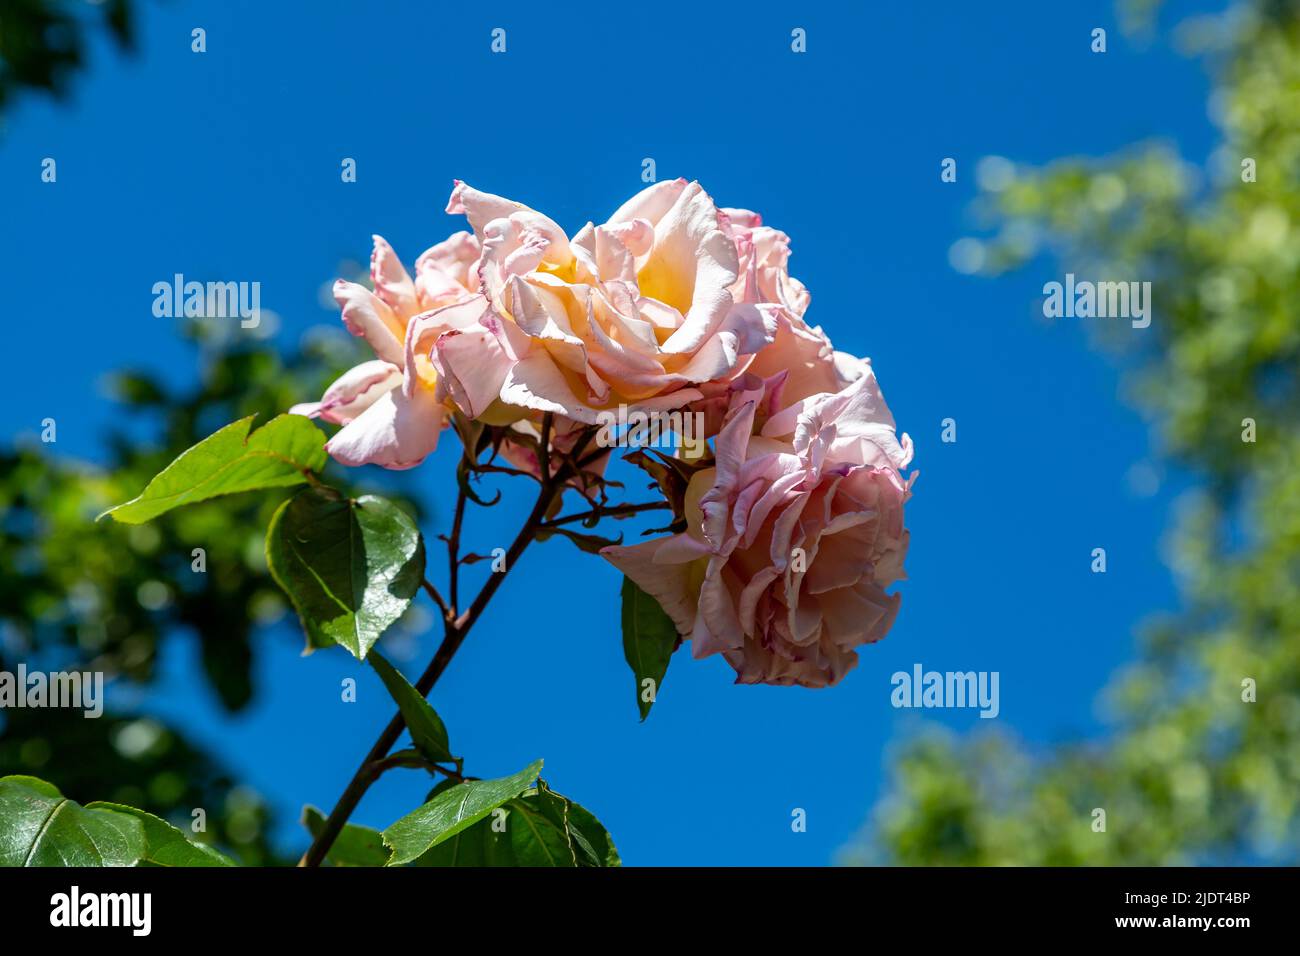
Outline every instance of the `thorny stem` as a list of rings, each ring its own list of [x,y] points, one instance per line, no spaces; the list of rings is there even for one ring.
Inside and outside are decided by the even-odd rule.
[[[416,768],[425,769],[431,772],[438,771],[460,780],[459,774],[420,757],[412,755],[408,752],[399,752],[388,756],[370,765],[372,775],[376,778],[392,768]]]
[[[444,613],[444,623],[450,628],[459,611],[459,555],[460,537],[467,501],[467,496],[464,486],[458,484],[458,495],[455,507],[452,529],[447,541],[449,568],[450,607]],[[466,450],[466,457],[470,457],[470,452]],[[450,636],[449,628],[446,636]]]
[[[473,465],[471,470],[477,473],[499,474],[512,476],[525,477],[534,477],[528,472],[521,469],[480,462]]]
[[[450,569],[450,602],[446,613],[444,638],[426,669],[414,686],[423,697],[428,695],[499,587],[544,523],[546,514],[562,491],[570,470],[576,470],[571,460],[566,460],[554,475],[550,474],[549,440],[553,417],[548,413],[543,420],[540,462],[540,491],[528,517],[506,553],[503,570],[492,573],[466,611],[458,614],[458,553],[466,499],[464,489],[460,489],[451,533],[447,538]],[[387,766],[383,764],[406,725],[400,711],[390,721],[363,760],[307,851],[299,862],[300,867],[319,866],[365,793]],[[591,437],[586,434],[574,449],[573,456],[579,454]],[[436,590],[429,584],[427,589],[437,602]]]
[[[592,510],[568,515],[546,521],[542,525],[543,529],[595,518],[613,517],[618,518],[646,511],[666,509],[672,507],[667,501],[656,501],[640,503],[617,505],[605,508],[593,508]]]
[[[552,426],[552,415],[548,412],[543,419],[540,437],[539,452],[539,472],[543,484],[551,480],[550,457],[550,437]]]
[[[422,586],[442,612],[444,621],[453,616],[451,611],[446,601],[434,585],[428,579],[422,580]]]

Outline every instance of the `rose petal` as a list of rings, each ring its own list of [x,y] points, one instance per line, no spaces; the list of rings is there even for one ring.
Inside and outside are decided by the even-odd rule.
[[[289,410],[291,414],[297,414],[312,418],[318,417],[335,424],[346,424],[367,409],[387,391],[395,387],[401,382],[402,374],[399,368],[383,360],[370,360],[347,371],[328,387],[320,402],[295,405]]]
[[[326,450],[340,463],[349,466],[372,464],[395,470],[407,469],[418,465],[436,448],[440,431],[446,423],[448,415],[446,407],[436,400],[431,389],[420,387],[413,396],[408,396],[400,389],[394,388],[386,393],[358,417],[345,426],[326,443]]]

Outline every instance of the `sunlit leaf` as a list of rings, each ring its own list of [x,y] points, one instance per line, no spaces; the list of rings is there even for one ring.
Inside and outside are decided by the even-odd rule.
[[[31,776],[7,776],[0,779],[0,867],[29,866],[53,867],[74,866],[133,866],[145,856],[146,841],[143,824],[138,818],[109,810],[85,808],[66,798],[51,784]]]
[[[233,422],[184,452],[155,477],[137,497],[102,514],[128,524],[142,523],[178,507],[219,496],[250,490],[293,486],[307,481],[306,473],[318,471],[326,464],[325,435],[306,417],[285,414],[278,416],[249,434],[255,415]]]
[[[98,801],[87,804],[86,810],[105,810],[123,814],[139,820],[142,826],[145,846],[140,862],[158,866],[185,867],[233,866],[235,862],[211,847],[189,840],[181,830],[155,815],[136,808],[109,802]]]
[[[542,767],[542,761],[538,760],[516,774],[500,779],[465,781],[440,792],[428,802],[389,826],[383,833],[384,843],[394,850],[388,865],[399,865],[415,860],[432,847],[470,827],[513,798],[518,796],[535,783]]]
[[[551,790],[539,779],[538,787],[527,791],[498,808],[504,815],[493,813],[472,826],[437,844],[418,858],[413,865],[424,867],[491,866],[589,867],[620,865],[619,857],[604,827],[584,808]]]

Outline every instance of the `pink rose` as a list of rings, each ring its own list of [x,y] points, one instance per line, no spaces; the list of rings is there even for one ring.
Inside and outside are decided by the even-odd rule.
[[[349,332],[365,339],[379,358],[351,369],[330,386],[320,402],[296,405],[289,411],[345,426],[325,446],[332,456],[347,466],[374,463],[395,469],[415,467],[433,450],[450,411],[437,391],[434,369],[423,355],[412,361],[407,337],[417,317],[432,310],[443,314],[441,328],[476,320],[483,310],[455,310],[458,303],[474,300],[479,281],[472,266],[480,254],[477,239],[463,231],[424,252],[416,262],[416,276],[413,281],[387,241],[376,235],[371,259],[371,280],[375,291],[341,279],[335,283],[334,294]]]
[[[788,262],[790,254],[789,237],[783,232],[763,225],[759,214],[743,209],[724,209],[720,211],[727,232],[737,247],[739,279],[732,291],[737,301],[779,303],[791,316],[802,317],[810,301],[810,296],[803,284],[788,274]]]
[[[412,279],[386,242],[376,236],[370,272],[374,291],[340,280],[334,289],[348,330],[366,339],[378,358],[339,378],[321,401],[292,409],[344,425],[327,447],[344,464],[376,463],[390,468],[413,467],[432,451],[453,407],[496,426],[518,422],[525,431],[547,411],[573,423],[594,424],[605,410],[668,411],[722,393],[777,336],[805,327],[800,317],[809,299],[803,285],[788,275],[789,239],[746,210],[719,210],[698,184],[679,180],[654,184],[632,198],[602,225],[586,224],[571,240],[555,222],[527,206],[456,183],[446,211],[465,214],[474,233],[460,232],[420,256]]]
[[[788,404],[816,394],[837,392],[863,375],[870,363],[834,349],[820,327],[811,327],[800,317],[783,311],[777,313],[778,326],[774,342],[757,353],[748,368],[748,373],[765,380],[781,375],[781,400]],[[690,410],[704,415],[704,434],[716,435],[731,404],[734,392],[733,383],[707,383],[700,387],[703,397],[690,405]]]
[[[780,303],[744,300],[737,244],[729,223],[698,184],[679,180],[655,184],[631,199],[602,225],[587,224],[570,240],[554,221],[522,205],[456,183],[447,212],[465,214],[483,248],[478,270],[483,313],[478,323],[419,338],[418,352],[427,352],[439,376],[439,391],[473,417],[523,416],[529,412],[552,412],[583,424],[596,424],[599,411],[624,406],[645,411],[676,409],[701,397],[699,385],[735,379],[775,334]]]
[[[847,353],[834,350],[830,341],[819,326],[809,326],[801,316],[784,312],[778,315],[778,327],[773,344],[759,353],[749,368],[750,372],[765,379],[782,372],[786,373],[783,395],[788,403],[815,394],[837,392],[860,376],[867,363]]]
[[[716,467],[697,473],[686,492],[686,532],[634,545],[607,547],[601,553],[662,605],[698,658],[720,652],[735,669],[740,683],[797,684],[814,687],[833,685],[858,662],[855,647],[882,639],[897,613],[899,597],[884,590],[902,576],[908,538],[902,513],[912,480],[900,474],[911,458],[911,440],[899,439],[869,363],[860,362],[854,379],[836,391],[810,394],[776,412],[788,376],[781,372],[760,385],[751,375],[733,391],[731,407],[716,442]]]

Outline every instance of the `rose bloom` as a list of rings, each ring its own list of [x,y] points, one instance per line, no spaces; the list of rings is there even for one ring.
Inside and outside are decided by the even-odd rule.
[[[334,457],[348,465],[371,462],[397,469],[417,464],[435,447],[438,433],[453,407],[487,423],[535,430],[541,415],[549,412],[575,423],[595,424],[602,410],[675,410],[736,379],[806,304],[808,294],[787,273],[788,241],[746,210],[719,210],[699,185],[681,179],[654,184],[633,197],[600,226],[589,222],[570,239],[551,219],[521,204],[456,183],[446,211],[466,216],[474,234],[460,233],[421,255],[412,280],[385,242],[377,238],[371,273],[374,291],[340,280],[335,290],[348,329],[366,339],[378,357],[341,377],[319,402],[293,409],[346,426],[327,445]]]
[[[549,218],[519,204],[457,184],[447,211],[466,215],[483,249],[479,270],[483,313],[477,325],[440,332],[431,344],[431,357],[451,398],[471,416],[519,416],[522,410],[549,412],[592,425],[601,411],[623,405],[645,411],[674,409],[702,397],[698,385],[734,379],[775,335],[779,303],[764,301],[757,287],[744,294],[737,243],[727,231],[730,224],[698,184],[678,180],[654,184],[627,202],[602,225],[588,223],[571,239]],[[441,320],[436,313],[426,319],[432,326]]]
[[[328,388],[320,402],[296,405],[289,411],[345,426],[325,445],[330,454],[346,466],[371,462],[395,469],[414,467],[433,451],[451,410],[436,392],[436,376],[428,362],[409,355],[406,339],[413,319],[432,310],[445,314],[458,303],[473,299],[479,283],[474,265],[481,251],[476,238],[462,231],[424,252],[416,261],[413,280],[385,239],[375,235],[369,275],[375,291],[341,279],[334,284],[334,297],[341,307],[343,322],[351,333],[365,339],[378,357],[349,370]]]
[[[606,547],[601,553],[662,605],[682,635],[690,638],[695,658],[720,652],[737,672],[737,682],[821,687],[836,684],[857,662],[856,646],[881,640],[895,619],[900,599],[885,589],[904,576],[902,565],[908,541],[902,515],[912,482],[901,475],[913,452],[906,434],[900,442],[869,363],[830,355],[761,381],[749,375],[731,392],[730,409],[716,441],[716,466],[695,474],[686,492],[686,532],[634,545]],[[817,374],[841,386],[785,403],[782,396],[791,378]]]

